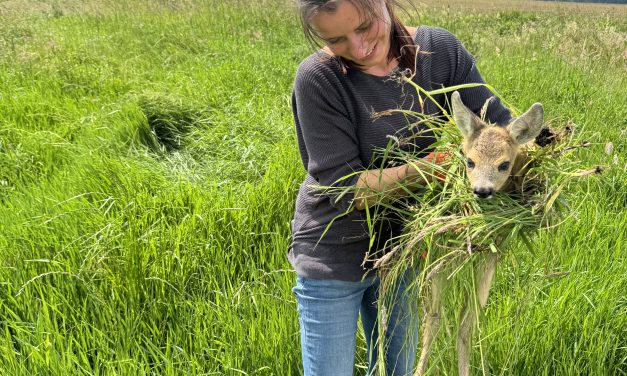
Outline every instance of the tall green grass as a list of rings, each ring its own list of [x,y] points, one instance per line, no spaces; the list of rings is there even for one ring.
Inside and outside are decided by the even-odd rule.
[[[14,3],[10,11],[3,9],[0,32],[0,374],[106,375],[121,374],[297,374],[301,373],[297,316],[291,288],[295,277],[285,258],[295,195],[304,173],[298,157],[289,104],[291,84],[298,62],[311,52],[300,35],[293,4],[277,0],[256,2],[191,1],[175,3],[56,2],[48,7]],[[515,12],[466,14],[423,8],[419,15],[405,16],[409,24],[442,25],[458,35],[476,56],[483,74],[509,101],[522,109],[539,100],[554,123],[571,119],[594,145],[584,154],[587,162],[612,166],[599,183],[583,183],[570,189],[581,204],[561,228],[536,238],[537,253],[502,263],[478,338],[490,370],[496,374],[575,374],[614,375],[627,373],[627,290],[624,239],[627,232],[626,133],[625,25],[620,18]],[[440,335],[432,357],[432,374],[455,374],[454,336]],[[364,374],[363,340],[360,336],[356,373]],[[615,156],[603,153],[606,142],[613,142]],[[441,330],[454,332],[454,319]]]

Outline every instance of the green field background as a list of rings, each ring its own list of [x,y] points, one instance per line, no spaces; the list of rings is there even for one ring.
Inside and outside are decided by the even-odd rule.
[[[291,85],[298,63],[313,50],[302,38],[294,5],[286,0],[235,1],[53,2],[0,1],[0,375],[296,375],[301,373],[297,312],[291,288],[296,278],[285,257],[295,196],[304,171],[298,155],[290,106]],[[516,245],[501,263],[481,327],[475,338],[473,373],[503,375],[627,375],[627,265],[625,261],[627,225],[627,15],[619,12],[568,12],[559,7],[533,13],[509,9],[468,10],[418,3],[401,17],[410,25],[442,26],[457,35],[473,54],[484,76],[517,111],[542,101],[550,125],[561,126],[572,120],[578,136],[593,144],[579,153],[585,165],[606,165],[603,176],[579,181],[566,189],[573,208],[560,227],[536,235],[534,253]],[[430,375],[456,375],[455,309],[449,309],[431,359]],[[355,374],[365,374],[363,334],[359,334]],[[459,304],[458,294],[451,294],[451,308]]]

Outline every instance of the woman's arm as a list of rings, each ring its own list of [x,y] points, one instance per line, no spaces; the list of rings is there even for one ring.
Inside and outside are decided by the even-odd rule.
[[[435,177],[441,180],[444,178],[439,172],[433,170],[433,162],[440,163],[446,158],[443,153],[439,153],[434,162],[434,154],[430,153],[426,158],[416,161],[416,164],[406,164],[399,166],[375,170],[368,170],[361,172],[355,185],[357,189],[355,195],[353,203],[356,209],[361,210],[380,202],[377,198],[381,193],[385,193],[384,200],[389,200],[406,195],[406,189],[414,190],[421,186],[425,185]]]

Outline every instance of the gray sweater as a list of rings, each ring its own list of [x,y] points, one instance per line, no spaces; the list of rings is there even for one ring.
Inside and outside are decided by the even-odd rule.
[[[402,84],[387,77],[380,77],[352,69],[343,74],[337,61],[320,50],[304,60],[298,68],[293,88],[292,105],[300,154],[307,174],[299,190],[292,227],[292,243],[287,256],[298,275],[309,278],[357,281],[362,279],[371,266],[362,264],[371,243],[364,209],[347,211],[353,198],[352,194],[341,196],[321,192],[316,186],[350,187],[355,185],[360,171],[388,167],[377,154],[377,150],[385,148],[391,137],[408,137],[416,130],[409,130],[410,119],[398,113],[373,119],[372,112],[401,108],[421,113],[416,91],[410,84]],[[443,29],[428,27],[419,27],[414,43],[430,54],[419,54],[414,82],[426,90],[466,83],[485,82],[476,67],[474,59],[457,38]],[[386,241],[402,232],[402,219],[391,216],[377,222],[377,233],[372,251],[382,251]],[[483,87],[460,90],[461,97],[466,106],[477,114],[492,92]],[[510,112],[497,100],[493,100],[485,116],[492,122],[504,125],[511,121]],[[409,149],[420,157],[435,140],[431,137],[420,137]],[[433,103],[426,102],[424,113],[437,115],[439,110]],[[435,98],[441,106],[445,106],[446,98],[442,95]]]

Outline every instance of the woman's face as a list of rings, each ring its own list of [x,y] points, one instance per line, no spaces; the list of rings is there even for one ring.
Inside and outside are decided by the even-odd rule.
[[[327,48],[334,54],[358,64],[366,71],[379,68],[386,69],[389,65],[387,57],[390,45],[391,20],[384,1],[381,2],[379,15],[371,20],[366,20],[360,12],[351,1],[343,0],[334,12],[321,12],[312,18],[311,24],[326,44]]]

